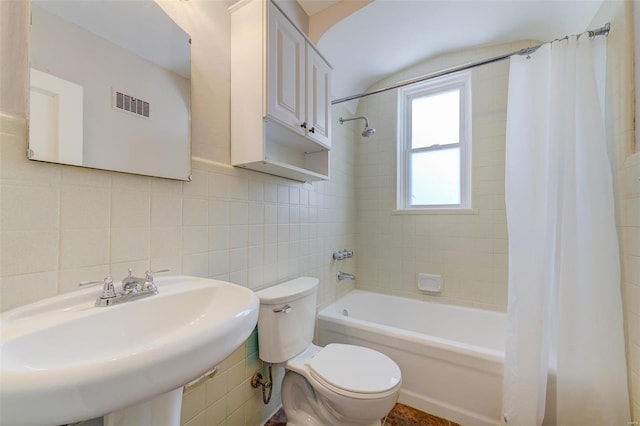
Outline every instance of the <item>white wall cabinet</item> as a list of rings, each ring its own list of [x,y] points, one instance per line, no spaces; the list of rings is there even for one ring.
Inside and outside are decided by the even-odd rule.
[[[231,161],[233,165],[302,181],[326,180],[329,176],[329,158],[331,143],[331,116],[329,96],[331,84],[331,67],[305,36],[284,14],[275,4],[268,0],[248,0],[239,2],[231,8]]]
[[[317,51],[307,45],[307,107],[308,133],[311,138],[330,149],[331,143],[330,135],[331,123],[330,86],[331,80],[331,68],[325,60],[319,55]]]

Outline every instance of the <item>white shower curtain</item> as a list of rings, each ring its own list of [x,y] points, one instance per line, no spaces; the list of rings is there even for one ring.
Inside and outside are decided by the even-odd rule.
[[[606,40],[602,37],[591,40],[585,35],[547,44],[529,56],[511,57],[507,122],[506,195],[509,244],[508,332],[504,376],[503,412],[505,424],[520,426],[537,425],[579,426],[626,425],[630,418],[625,358],[620,285],[620,268],[614,210],[612,178],[606,147],[602,107]]]

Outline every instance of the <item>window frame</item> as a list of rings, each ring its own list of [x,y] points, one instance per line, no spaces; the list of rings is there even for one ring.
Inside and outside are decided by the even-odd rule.
[[[471,123],[471,74],[468,70],[407,86],[398,90],[398,127],[397,160],[397,211],[415,211],[460,210],[471,209]],[[410,201],[411,187],[411,160],[412,154],[452,148],[460,147],[460,203],[443,205],[428,204],[420,205],[412,205]],[[440,145],[411,149],[412,113],[412,99],[448,92],[456,89],[460,90],[460,99],[459,142],[452,144]]]

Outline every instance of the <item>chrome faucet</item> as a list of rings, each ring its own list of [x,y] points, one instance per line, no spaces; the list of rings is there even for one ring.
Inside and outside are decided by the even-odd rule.
[[[142,278],[136,277],[132,275],[133,271],[130,267],[128,270],[128,275],[122,279],[122,294],[135,294],[139,293],[142,289],[142,284],[145,280]]]
[[[354,280],[356,279],[355,275],[339,271],[337,274],[337,279],[340,280]]]
[[[102,281],[87,281],[79,283],[81,287],[90,285],[103,284],[103,290],[101,295],[96,299],[95,306],[100,307],[110,306],[127,302],[147,297],[158,294],[158,290],[153,280],[154,274],[164,272],[168,272],[168,269],[153,271],[146,271],[145,278],[141,278],[133,276],[133,271],[129,268],[129,273],[122,281],[122,291],[116,292],[113,282],[112,277],[107,277]]]

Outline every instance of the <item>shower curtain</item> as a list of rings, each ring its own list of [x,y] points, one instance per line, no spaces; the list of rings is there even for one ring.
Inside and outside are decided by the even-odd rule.
[[[603,103],[606,38],[590,39],[585,35],[570,37],[545,45],[529,56],[511,57],[507,120],[506,193],[509,252],[508,324],[503,397],[504,423],[517,426],[540,425],[626,425],[630,418],[624,346],[618,245],[615,222],[612,180],[604,134]]]

